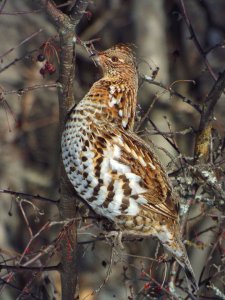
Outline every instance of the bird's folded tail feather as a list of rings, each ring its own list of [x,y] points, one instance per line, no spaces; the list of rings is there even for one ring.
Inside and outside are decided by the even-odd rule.
[[[173,253],[177,261],[183,269],[187,279],[188,283],[190,283],[191,287],[196,291],[199,289],[197,281],[193,270],[187,254],[186,249],[182,241],[177,236],[177,238],[175,241],[177,248],[176,246],[176,251]],[[172,250],[171,252],[173,252]]]
[[[165,244],[165,239],[163,244],[165,248],[171,252],[176,260],[180,265],[182,267],[187,278],[188,283],[190,283],[191,287],[196,291],[199,289],[197,281],[195,277],[195,275],[191,265],[187,254],[186,249],[180,238],[177,236],[176,238],[171,241],[167,241]]]
[[[199,289],[198,285],[194,272],[190,263],[188,257],[182,257],[183,259],[178,258],[180,257],[175,257],[178,263],[180,264],[183,269],[188,282],[189,282],[192,288],[196,291]]]

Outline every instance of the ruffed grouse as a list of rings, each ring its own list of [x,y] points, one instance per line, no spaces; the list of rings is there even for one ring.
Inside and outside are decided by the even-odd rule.
[[[171,252],[182,267],[196,290],[197,285],[193,271],[187,256],[185,248],[181,240],[178,211],[179,207],[176,194],[175,194],[165,171],[150,147],[132,131],[135,117],[138,79],[134,56],[130,48],[125,45],[117,45],[103,52],[96,52],[96,60],[103,72],[103,77],[92,85],[90,90],[70,114],[66,123],[62,139],[62,154],[65,167],[68,176],[77,193],[93,208],[95,212],[113,221],[122,232],[139,236],[156,236],[167,250]]]

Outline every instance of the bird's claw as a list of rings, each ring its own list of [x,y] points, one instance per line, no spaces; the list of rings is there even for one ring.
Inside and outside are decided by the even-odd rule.
[[[112,243],[116,246],[119,246],[123,251],[124,247],[122,241],[122,237],[123,233],[120,231],[112,231],[108,233],[104,236],[107,238],[109,238],[114,242]]]

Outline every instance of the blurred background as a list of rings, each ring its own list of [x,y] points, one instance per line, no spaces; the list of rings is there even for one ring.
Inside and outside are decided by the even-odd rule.
[[[140,76],[139,84],[137,124],[152,103],[154,103],[149,116],[160,131],[166,132],[171,131],[178,132],[187,130],[187,134],[177,134],[174,138],[181,153],[189,158],[193,155],[194,141],[194,129],[198,128],[200,116],[195,109],[159,86],[145,82],[141,79],[144,75],[155,77],[155,81],[167,87],[171,87],[197,105],[202,104],[215,81],[206,66],[204,58],[208,60],[213,72],[217,75],[224,70],[225,44],[225,0],[190,0],[185,2],[187,13],[195,34],[204,51],[201,56],[181,14],[181,3],[177,0],[164,1],[160,0],[93,0],[78,27],[77,36],[83,41],[98,39],[94,44],[97,49],[106,49],[118,43],[129,43],[134,45]],[[42,85],[54,85],[58,77],[58,56],[59,50],[57,33],[53,25],[43,10],[37,5],[38,1],[9,1],[0,1],[0,179],[0,189],[8,189],[33,195],[39,195],[57,200],[59,196],[59,166],[60,144],[58,128],[58,104],[56,88]],[[111,275],[99,293],[92,294],[92,290],[98,290],[107,274],[110,263],[111,245],[99,242],[81,245],[80,276],[80,299],[168,299],[143,273],[151,274],[161,285],[166,280],[169,264],[154,262],[147,258],[158,258],[165,252],[152,238],[147,240],[128,243],[124,252],[115,254]],[[54,205],[37,202],[33,202],[37,208],[26,202],[17,204],[23,198],[0,193],[0,256],[1,264],[12,261],[24,251],[30,238],[27,224],[20,207],[22,205],[33,231],[37,232],[48,219],[58,220],[58,212]],[[198,247],[189,243],[188,254],[198,279],[216,241],[219,247],[213,254],[214,260],[209,262],[212,267],[202,276],[206,278],[221,269],[225,251],[221,237],[217,242],[219,229],[218,218],[204,215],[187,224],[187,239],[193,239],[194,232],[203,232],[198,239]],[[82,45],[77,45],[76,78],[74,91],[77,102],[82,98],[91,86],[101,75]],[[38,299],[60,299],[60,288],[58,272],[52,272],[48,276],[44,273],[35,277],[29,288]],[[16,272],[10,282],[14,287],[0,283],[0,299],[33,299],[31,295],[19,298],[20,292],[26,285],[32,274],[28,272]],[[160,148],[166,149],[170,155],[159,149],[158,154],[170,173],[175,170],[168,164],[172,158],[179,155],[162,136],[154,134],[147,136]],[[223,94],[216,107],[214,127],[220,140],[224,140],[225,124],[225,98]],[[31,252],[49,243],[57,236],[57,229],[42,233],[31,246]],[[98,225],[80,224],[79,241],[88,240],[100,231]],[[200,299],[225,299],[220,297],[212,290],[203,286]],[[152,134],[155,128],[146,120],[139,129],[144,136]],[[191,219],[201,213],[203,205],[195,205],[191,211]],[[224,277],[217,278],[218,287],[224,293]],[[9,270],[0,272],[2,279],[6,280]],[[46,278],[50,278],[45,293],[42,288]],[[221,214],[213,206],[210,211],[211,215]],[[57,263],[57,252],[51,259]],[[32,89],[26,88],[39,85],[43,87]],[[46,59],[50,65],[45,69]],[[66,1],[56,1],[58,5]],[[224,173],[224,164],[220,166]],[[66,12],[67,6],[61,8]],[[186,297],[184,292],[182,300]]]

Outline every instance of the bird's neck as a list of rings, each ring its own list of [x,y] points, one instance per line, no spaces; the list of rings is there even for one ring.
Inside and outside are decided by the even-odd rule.
[[[93,122],[107,122],[115,124],[118,126],[122,126],[125,129],[133,129],[134,124],[136,107],[137,95],[137,76],[133,76],[132,78],[114,77],[109,77],[105,76],[93,85],[88,93],[78,105],[73,113],[81,113],[88,116],[89,120],[91,118]]]

